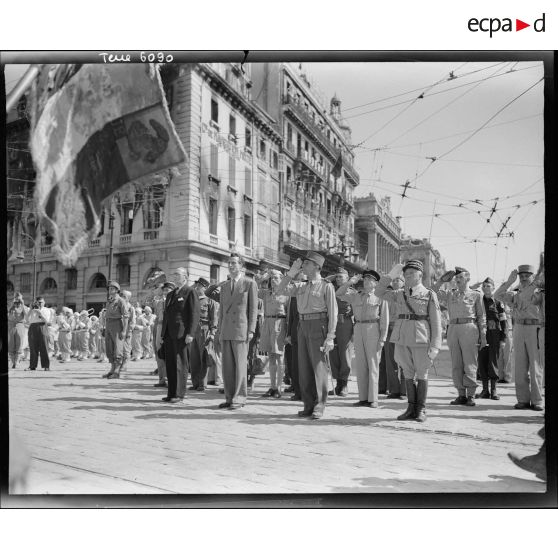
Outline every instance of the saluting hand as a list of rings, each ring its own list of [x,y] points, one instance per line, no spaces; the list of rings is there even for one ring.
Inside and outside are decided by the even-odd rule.
[[[361,274],[357,274],[353,276],[352,276],[349,281],[350,284],[353,285],[357,283],[362,279],[362,275]]]
[[[509,278],[508,279],[508,283],[512,284],[516,281],[518,274],[517,269],[514,269],[510,274]]]
[[[293,263],[289,271],[289,276],[294,277],[301,270],[303,261],[301,258],[297,258]]]
[[[403,269],[403,264],[399,263],[394,265],[388,274],[388,276],[392,279],[398,278],[401,274]]]

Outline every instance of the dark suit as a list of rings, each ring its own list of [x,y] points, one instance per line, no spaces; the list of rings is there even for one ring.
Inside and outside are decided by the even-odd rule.
[[[183,398],[186,390],[186,382],[189,369],[189,347],[185,341],[187,335],[194,337],[200,318],[200,305],[198,296],[192,287],[186,285],[168,294],[165,303],[161,332],[164,346],[168,385],[168,397],[174,398],[178,397]],[[180,360],[180,371],[177,370],[177,356]]]
[[[223,284],[220,291],[220,302],[219,327],[222,355],[223,376],[226,402],[234,404],[244,404],[247,396],[247,379],[248,333],[254,334],[256,325],[258,306],[258,290],[255,281],[242,275],[235,283],[234,292],[231,292],[231,280]]]

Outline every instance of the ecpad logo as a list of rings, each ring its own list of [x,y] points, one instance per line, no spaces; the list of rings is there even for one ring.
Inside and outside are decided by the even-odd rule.
[[[513,32],[514,30],[512,20],[511,18],[484,18],[480,19],[476,18],[471,18],[468,22],[468,29],[472,32],[488,32],[491,39],[493,34],[500,31],[505,32]],[[535,32],[545,32],[545,13],[533,22],[533,28]],[[532,25],[516,18],[515,21],[515,31],[520,31]]]

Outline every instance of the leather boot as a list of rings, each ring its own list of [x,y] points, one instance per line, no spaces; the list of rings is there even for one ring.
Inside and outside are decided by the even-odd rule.
[[[426,417],[425,406],[428,388],[428,380],[417,380],[417,393],[416,416],[416,420],[419,422],[426,422]]]
[[[490,399],[495,400],[499,400],[500,398],[497,392],[496,384],[497,380],[495,379],[491,379],[490,382]]]
[[[115,362],[112,362],[110,371],[106,374],[103,375],[102,378],[111,378],[115,374],[117,365],[119,365]]]
[[[482,382],[482,389],[481,393],[475,394],[475,398],[488,399],[490,398],[490,394],[488,390],[488,379],[483,379]]]
[[[339,390],[338,391],[338,395],[342,397],[346,397],[348,394],[348,381],[346,380],[340,380],[341,386]]]
[[[415,408],[416,404],[417,386],[415,385],[414,380],[406,379],[405,381],[407,390],[408,406],[406,411],[401,415],[397,417],[397,420],[410,420],[415,418],[415,414],[416,410]]]

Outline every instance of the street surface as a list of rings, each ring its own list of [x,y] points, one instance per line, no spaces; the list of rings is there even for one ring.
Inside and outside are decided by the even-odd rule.
[[[432,373],[427,404],[427,423],[395,420],[406,407],[406,401],[390,400],[381,395],[379,409],[351,406],[357,399],[356,379],[351,377],[349,398],[330,397],[323,420],[315,421],[296,417],[302,403],[289,401],[287,393],[279,400],[260,398],[268,388],[268,377],[257,376],[254,390],[243,410],[229,411],[216,408],[224,399],[212,385],[204,393],[188,392],[186,403],[171,405],[161,401],[167,390],[153,387],[158,378],[148,374],[155,367],[154,360],[131,362],[123,379],[109,381],[100,377],[110,366],[91,360],[67,364],[53,363],[50,371],[24,372],[25,362],[9,374],[10,424],[33,455],[27,487],[27,494],[236,494],[393,492],[544,492],[547,484],[512,464],[506,453],[513,450],[526,455],[536,453],[542,442],[537,433],[544,421],[543,412],[513,410],[515,395],[513,384],[499,384],[500,401],[478,400],[475,408],[449,406],[456,393],[450,378],[449,354],[445,345],[437,360],[437,373]]]

